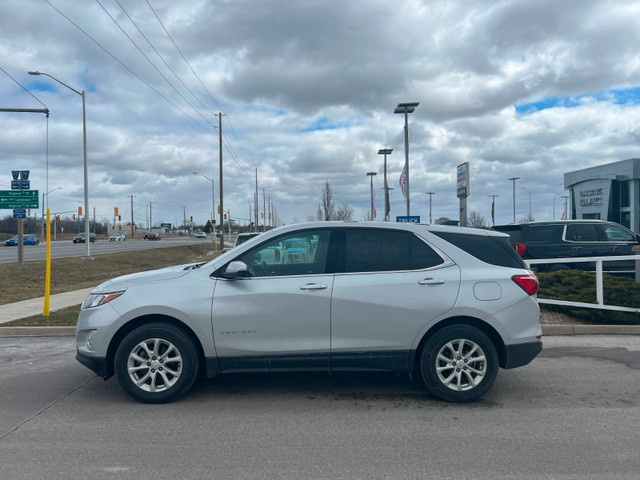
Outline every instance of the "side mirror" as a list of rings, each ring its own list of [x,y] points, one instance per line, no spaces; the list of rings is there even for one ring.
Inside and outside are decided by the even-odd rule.
[[[244,278],[248,276],[248,267],[244,262],[240,261],[232,261],[226,268],[220,277],[227,279],[231,279]]]

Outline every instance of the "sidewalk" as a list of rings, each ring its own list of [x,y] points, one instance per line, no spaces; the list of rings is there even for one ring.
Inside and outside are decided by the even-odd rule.
[[[44,297],[37,298],[0,306],[0,324],[7,323],[16,320],[42,314],[44,303]],[[82,304],[94,287],[52,295],[50,297],[50,311],[54,311],[73,306]]]

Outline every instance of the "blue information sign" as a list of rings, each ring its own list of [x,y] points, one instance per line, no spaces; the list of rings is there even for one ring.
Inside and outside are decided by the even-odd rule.
[[[401,223],[420,223],[420,216],[397,216],[396,218],[396,222]]]
[[[27,215],[27,213],[26,209],[14,209],[13,212],[13,218],[16,219],[26,219]]]

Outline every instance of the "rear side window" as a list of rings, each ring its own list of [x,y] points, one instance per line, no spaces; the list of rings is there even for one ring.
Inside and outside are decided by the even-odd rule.
[[[563,225],[539,225],[537,226],[531,226],[526,229],[526,233],[524,241],[529,242],[539,242],[543,243],[560,242],[562,237],[563,229],[564,229]]]
[[[503,225],[501,226],[494,226],[493,229],[502,233],[505,233],[509,235],[512,242],[520,242],[522,233],[522,227],[518,225]]]
[[[463,234],[446,232],[431,232],[435,235],[443,239],[483,262],[494,265],[512,268],[528,268],[510,244],[508,238],[491,236]]]
[[[598,234],[597,229],[595,224],[576,224],[572,225],[568,225],[566,233],[566,240],[571,241],[594,242],[600,241]]]
[[[418,270],[435,266],[444,263],[443,259],[430,247],[411,233],[398,231],[374,229],[349,229],[345,230],[343,258],[344,272],[362,272]]]
[[[619,227],[612,225],[601,225],[601,235],[605,241],[613,241],[632,242],[636,241],[634,235],[630,232]]]

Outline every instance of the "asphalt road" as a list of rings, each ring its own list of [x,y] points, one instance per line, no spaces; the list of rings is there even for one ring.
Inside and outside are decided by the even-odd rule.
[[[212,242],[214,238],[201,239],[197,239],[190,237],[175,237],[177,238],[166,237],[158,241],[154,241],[130,239],[123,242],[110,242],[102,240],[90,244],[90,252],[92,256],[95,255],[156,248],[164,248],[204,242]],[[64,241],[52,241],[51,254],[52,258],[79,257],[86,255],[86,244],[81,243],[75,244],[69,240]],[[46,244],[42,243],[38,246],[24,246],[24,261],[37,260],[44,260],[46,255]],[[0,246],[0,263],[11,263],[17,261],[17,247],[8,247]]]
[[[0,337],[0,478],[9,480],[41,478],[142,479],[404,479],[637,479],[640,467],[640,337],[546,337],[544,353],[528,367],[501,372],[493,389],[478,403],[466,405],[447,404],[434,399],[405,377],[382,374],[341,374],[330,377],[316,374],[235,374],[200,382],[186,397],[173,404],[154,406],[138,404],[126,397],[113,378],[105,383],[75,361],[73,338]]]

